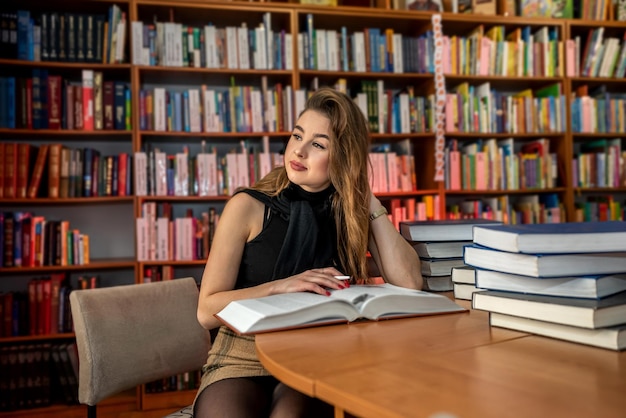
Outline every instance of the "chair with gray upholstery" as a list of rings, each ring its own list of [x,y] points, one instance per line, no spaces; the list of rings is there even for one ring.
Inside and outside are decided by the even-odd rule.
[[[76,290],[69,294],[79,358],[79,402],[88,406],[88,417],[96,417],[96,405],[101,401],[120,392],[157,379],[200,369],[206,361],[210,343],[210,335],[197,321],[198,288],[192,277],[175,280],[86,290]],[[191,405],[168,416],[173,417],[192,416]]]

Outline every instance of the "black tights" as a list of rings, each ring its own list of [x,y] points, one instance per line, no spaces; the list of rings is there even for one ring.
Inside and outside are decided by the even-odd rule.
[[[272,376],[265,377],[233,378],[222,380],[214,383],[207,387],[199,396],[195,404],[194,417],[199,418],[259,418],[263,417],[276,418],[312,418],[333,417],[333,410],[331,406],[319,400],[307,396],[281,383]]]

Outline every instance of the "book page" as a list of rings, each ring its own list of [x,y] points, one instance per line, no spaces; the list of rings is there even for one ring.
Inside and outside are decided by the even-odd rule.
[[[331,297],[347,300],[359,310],[361,317],[369,319],[377,319],[385,317],[413,316],[447,312],[464,311],[465,309],[456,304],[445,296],[427,292],[399,287],[389,284],[381,285],[368,285],[352,286],[346,289],[331,291]]]
[[[317,323],[321,323],[341,320],[346,321],[352,321],[359,316],[357,311],[348,303],[344,301],[308,292],[278,294],[262,298],[241,300],[232,302],[217,314],[218,318],[241,333],[256,332],[273,329],[278,329]]]

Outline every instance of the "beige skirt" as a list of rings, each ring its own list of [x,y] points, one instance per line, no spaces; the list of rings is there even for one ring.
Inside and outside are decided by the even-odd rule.
[[[221,326],[209,352],[207,363],[203,366],[201,382],[196,398],[207,387],[211,384],[220,380],[231,378],[242,377],[270,376],[270,373],[261,365],[256,353],[254,336],[244,336],[238,335],[225,326]]]

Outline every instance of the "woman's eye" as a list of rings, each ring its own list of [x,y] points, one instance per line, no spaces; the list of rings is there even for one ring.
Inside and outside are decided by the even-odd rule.
[[[292,136],[295,140],[300,141],[302,140],[302,136],[298,134],[294,133],[293,135],[292,133]]]
[[[322,144],[318,142],[314,142],[314,147],[318,148],[323,150],[326,149],[325,145]]]

